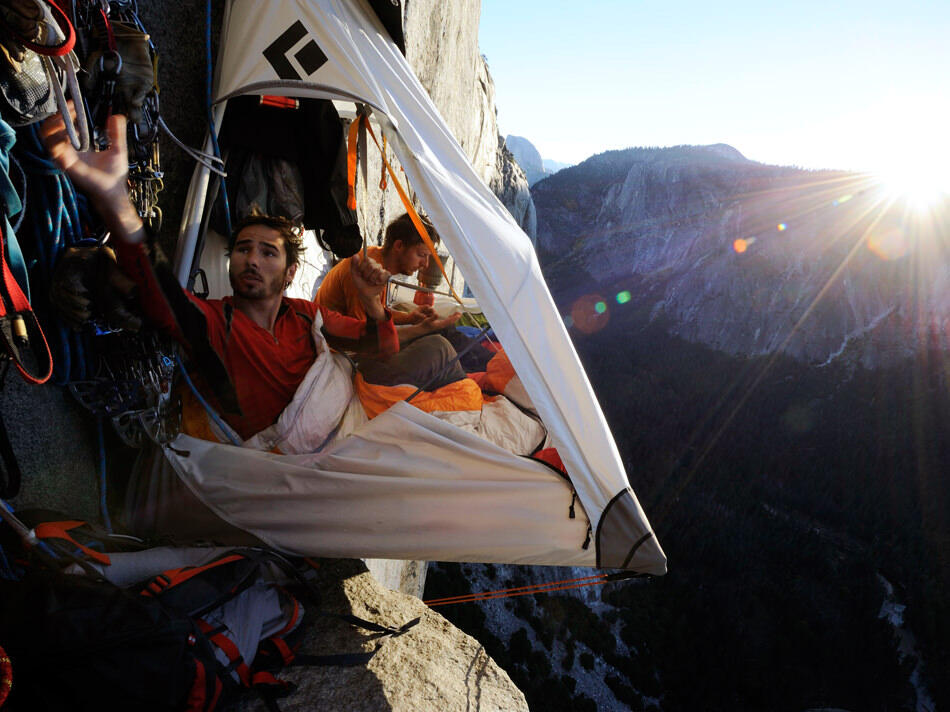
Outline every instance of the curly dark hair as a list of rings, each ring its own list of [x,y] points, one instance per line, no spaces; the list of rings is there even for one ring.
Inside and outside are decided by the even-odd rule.
[[[403,213],[389,224],[386,230],[383,248],[387,251],[392,247],[396,240],[401,240],[406,248],[424,242],[408,213]],[[436,244],[440,242],[440,237],[430,222],[426,217],[420,216],[420,220],[433,243]]]
[[[286,255],[286,267],[299,263],[301,254],[305,249],[303,242],[304,228],[285,217],[268,215],[259,210],[258,206],[253,206],[248,214],[241,218],[234,227],[228,245],[227,254],[230,255],[239,233],[246,228],[255,225],[262,225],[278,232],[283,239]]]

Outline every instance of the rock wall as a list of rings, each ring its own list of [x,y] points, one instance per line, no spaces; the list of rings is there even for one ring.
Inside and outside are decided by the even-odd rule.
[[[527,180],[510,153],[503,149],[497,126],[494,85],[484,59],[479,53],[477,44],[480,2],[476,0],[442,3],[435,0],[412,0],[404,3],[404,21],[407,59],[478,174],[503,202],[526,233],[534,239],[536,227],[534,209]],[[365,198],[360,205],[360,221],[368,238],[374,241],[380,233],[380,204],[385,222],[405,211],[392,186],[384,194],[378,187],[380,160],[376,147],[370,142],[368,153],[370,177]],[[387,158],[396,166],[399,162],[391,152]]]
[[[427,609],[419,600],[381,588],[357,561],[328,565],[329,576],[343,591],[337,605],[372,619],[381,613],[401,621],[421,615],[424,621],[409,634],[388,642],[367,668],[300,670],[297,680],[304,689],[282,709],[527,710],[523,696],[476,642]],[[404,0],[408,58],[481,176],[506,202],[529,232],[533,232],[533,207],[524,174],[498,146],[493,84],[477,47],[479,2],[441,3],[434,0]],[[24,475],[23,494],[13,502],[16,507],[40,506],[58,508],[77,518],[98,519],[98,456],[95,431],[88,416],[60,386],[33,387],[8,382],[0,404]],[[198,0],[138,0],[142,19],[160,53],[159,76],[163,117],[179,139],[195,147],[202,145],[207,124],[205,109],[205,3]],[[163,135],[161,149],[166,187],[159,200],[165,216],[160,239],[167,253],[172,254],[193,162]],[[392,187],[383,196],[377,187],[379,156],[370,154],[371,184],[360,208],[365,233],[372,240],[380,229],[380,205],[389,220],[404,210]],[[387,585],[420,594],[424,571],[420,561],[397,569],[377,562],[372,564]],[[352,652],[343,648],[346,643],[365,649],[374,645],[373,639],[353,638],[349,628],[344,632],[321,631],[309,642],[327,646],[309,650],[325,653]],[[223,3],[213,3],[213,43],[216,48]]]
[[[542,157],[536,147],[526,138],[512,135],[508,135],[505,140],[505,144],[514,156],[516,161],[523,170],[531,186],[552,173],[545,169]]]
[[[351,667],[294,667],[279,676],[299,686],[292,695],[279,701],[282,712],[310,712],[314,710],[369,712],[388,709],[397,712],[435,711],[444,712],[493,711],[516,712],[529,710],[523,694],[486,653],[481,644],[414,597],[392,591],[380,585],[360,562],[351,560],[321,560],[317,583],[323,611],[339,614],[350,614],[396,628],[418,617],[421,621],[400,637],[382,638],[335,618],[310,616],[310,627],[300,645],[300,652],[323,655],[377,651],[369,664]],[[240,712],[255,712],[262,708],[259,700],[251,699],[239,707]]]
[[[480,5],[477,0],[445,4],[432,0],[408,0],[403,3],[408,59],[476,168],[530,234],[534,235],[534,208],[523,172],[499,146],[494,100],[494,87],[477,45]],[[86,518],[96,518],[98,455],[88,416],[61,388],[51,385],[36,387],[10,382],[0,398],[0,404],[24,472],[24,489],[16,504],[55,506]],[[205,3],[201,0],[139,0],[141,19],[159,53],[159,77],[162,115],[177,137],[191,146],[201,147],[206,132],[206,76]],[[158,199],[165,215],[160,238],[166,253],[173,254],[185,197],[195,163],[162,134],[161,157],[165,188]],[[374,242],[380,231],[380,205],[387,221],[404,211],[392,186],[383,197],[377,186],[380,162],[374,146],[370,146],[370,190],[361,204],[361,219],[368,239]],[[216,52],[224,3],[212,3],[212,50]]]

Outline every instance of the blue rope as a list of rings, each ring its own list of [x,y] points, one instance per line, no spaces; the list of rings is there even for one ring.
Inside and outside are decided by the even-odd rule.
[[[103,523],[107,531],[112,534],[113,530],[107,504],[107,480],[106,451],[104,437],[103,419],[101,415],[96,418],[99,455],[99,474],[100,496],[99,505]]]
[[[178,366],[187,384],[199,402],[205,409],[208,414],[234,446],[241,446],[242,443],[233,435],[233,429],[225,423],[211,406],[202,396],[194,385],[187,372],[177,352],[175,357]]]
[[[221,158],[221,153],[217,138],[213,114],[213,89],[212,85],[213,79],[212,46],[212,15],[211,0],[207,0],[206,7],[206,95],[209,132],[215,157]],[[232,228],[229,203],[225,175],[220,175],[220,191],[224,213],[228,240],[230,240]]]
[[[35,265],[37,276],[42,280],[41,291],[48,291],[55,265],[63,250],[83,240],[82,229],[83,219],[88,213],[85,201],[80,199],[67,176],[47,157],[35,124],[19,131],[17,146],[21,166],[32,182],[32,192],[39,197],[30,203],[32,229],[37,258]],[[87,375],[84,336],[68,329],[58,320],[48,329],[55,351],[53,382],[62,386],[74,379],[85,379]]]
[[[10,565],[5,552],[2,546],[0,546],[0,578],[8,580],[18,580],[18,578]]]
[[[49,556],[55,559],[60,559],[59,555],[47,544],[40,540],[36,539],[32,544]],[[4,500],[0,499],[0,506],[3,506],[10,514],[15,516],[15,512],[12,506]],[[26,526],[21,523],[21,526]]]

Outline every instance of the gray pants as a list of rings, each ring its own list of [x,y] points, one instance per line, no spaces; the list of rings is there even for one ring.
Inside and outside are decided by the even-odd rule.
[[[438,334],[430,334],[415,340],[401,348],[399,352],[385,360],[362,358],[358,364],[358,369],[368,383],[385,386],[408,385],[430,391],[465,378],[466,374],[458,361],[456,351],[446,338]]]

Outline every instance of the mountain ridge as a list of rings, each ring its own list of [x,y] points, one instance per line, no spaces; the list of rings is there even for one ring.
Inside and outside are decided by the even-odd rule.
[[[909,218],[901,202],[887,202],[881,188],[867,176],[845,172],[769,165],[751,161],[727,144],[659,148],[633,148],[600,153],[535,185],[532,189],[538,216],[538,251],[549,284],[561,303],[584,292],[629,291],[634,300],[650,299],[656,314],[664,313],[675,322],[675,333],[736,354],[764,354],[782,351],[809,363],[822,363],[845,351],[846,343],[866,344],[859,354],[848,353],[867,365],[879,365],[910,354],[944,328],[950,308],[950,267],[928,255],[941,249],[936,233],[925,221]]]

